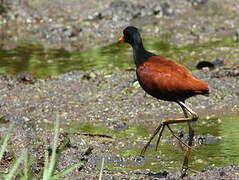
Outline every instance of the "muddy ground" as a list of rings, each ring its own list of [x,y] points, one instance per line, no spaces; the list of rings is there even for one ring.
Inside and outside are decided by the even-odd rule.
[[[61,121],[61,142],[67,132],[70,141],[68,146],[63,152],[63,156],[57,169],[59,171],[72,164],[80,162],[84,162],[83,168],[71,174],[69,177],[86,178],[90,178],[97,177],[99,173],[99,166],[103,157],[105,158],[105,162],[118,167],[126,167],[129,163],[133,166],[139,165],[148,160],[146,155],[144,159],[139,157],[139,151],[133,156],[121,156],[120,153],[125,152],[129,149],[136,149],[140,150],[145,144],[159,122],[164,118],[180,116],[181,111],[177,104],[161,101],[159,102],[144,93],[135,80],[135,72],[131,71],[117,71],[112,74],[108,74],[104,72],[97,71],[89,73],[76,71],[43,80],[34,79],[25,75],[14,77],[7,75],[1,75],[1,112],[2,118],[1,133],[4,134],[10,124],[14,123],[17,127],[14,129],[10,139],[11,147],[9,153],[13,151],[16,157],[20,155],[24,147],[29,147],[31,156],[34,160],[33,167],[34,173],[38,173],[42,167],[44,160],[44,146],[45,142],[52,143],[53,135],[52,127],[56,117],[56,112],[59,112]],[[211,93],[210,97],[206,97],[200,96],[191,98],[188,102],[188,105],[198,112],[202,119],[207,115],[208,118],[230,113],[239,113],[238,99],[239,77],[238,69],[232,70],[199,71],[201,72],[194,73],[209,84],[211,88]],[[157,173],[153,173],[147,170],[138,170],[122,171],[119,169],[114,170],[106,168],[104,171],[106,179],[135,178],[153,178],[159,177],[178,178],[179,172],[168,173],[161,170]],[[192,175],[192,179],[200,178],[206,179],[213,176],[228,179],[238,177],[238,167],[227,167],[219,169],[211,168],[206,171]],[[136,134],[127,133],[127,130],[134,125],[146,127],[147,131]],[[11,165],[11,161],[1,165],[7,170]],[[89,150],[91,153],[84,153]],[[203,123],[200,119],[198,123]]]
[[[65,136],[69,137],[70,143],[64,151],[57,169],[59,171],[66,167],[75,163],[82,162],[83,166],[67,176],[71,179],[85,179],[99,177],[99,166],[103,156],[106,164],[110,163],[118,167],[124,167],[129,164],[138,165],[147,161],[147,157],[141,158],[137,155],[125,158],[119,154],[131,148],[141,149],[147,141],[150,135],[161,120],[168,117],[179,117],[181,112],[180,108],[175,104],[156,100],[145,94],[136,81],[134,71],[117,70],[113,72],[97,71],[87,72],[75,71],[41,80],[28,74],[24,74],[13,77],[9,75],[1,75],[0,87],[1,125],[0,131],[3,136],[11,123],[16,125],[11,135],[10,141],[11,147],[5,155],[5,160],[1,164],[3,171],[7,173],[13,162],[12,151],[17,158],[21,153],[23,148],[28,146],[33,162],[32,169],[36,175],[43,166],[45,142],[51,144],[53,137],[52,127],[56,117],[56,113],[59,112],[61,121],[61,140]],[[37,3],[33,1],[20,1],[7,4],[1,12],[0,22],[1,36],[1,48],[10,49],[26,42],[41,43],[46,48],[63,48],[68,50],[79,49],[88,49],[95,45],[102,46],[116,41],[121,34],[124,27],[130,24],[137,25],[144,35],[161,36],[170,36],[170,42],[179,46],[197,42],[201,43],[219,39],[232,39],[236,43],[238,39],[238,14],[239,2],[235,0],[221,1],[210,0],[152,1],[95,1],[91,2],[85,1],[61,1],[56,0]],[[239,71],[237,67],[239,58],[238,48],[228,49],[222,48],[221,55],[230,54],[226,58],[226,66],[235,68],[223,68],[210,71],[208,69],[194,72],[196,76],[208,83],[211,89],[210,97],[197,96],[192,98],[187,102],[202,118],[239,113]],[[174,179],[179,178],[179,171],[167,172],[161,169],[157,172],[151,172],[147,169],[143,170],[134,170],[124,171],[119,169],[113,170],[105,167],[103,178],[108,179],[151,179],[155,178]],[[231,166],[222,168],[208,167],[205,171],[189,175],[186,179],[234,179],[239,178],[238,171],[239,167]],[[147,127],[147,132],[127,138],[128,134],[121,134],[119,139],[116,135],[124,132],[135,124]],[[85,129],[89,133],[82,133]]]

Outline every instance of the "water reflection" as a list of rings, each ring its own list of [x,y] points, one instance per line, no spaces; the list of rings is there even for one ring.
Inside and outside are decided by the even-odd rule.
[[[77,51],[69,52],[62,49],[45,51],[42,46],[38,45],[33,45],[27,44],[11,50],[4,50],[0,49],[0,73],[3,74],[7,73],[15,75],[21,72],[30,72],[41,78],[46,77],[50,75],[55,75],[67,72],[74,70],[80,70],[103,69],[112,69],[112,67],[117,67],[122,69],[126,69],[132,65],[132,61],[130,59],[131,56],[127,56],[124,51],[125,49],[127,53],[127,48],[128,47],[124,46],[120,49],[117,44],[110,45],[104,48],[100,48],[96,47],[88,51],[83,52]]]
[[[119,44],[115,43],[104,47],[95,47],[87,51],[82,52],[78,50],[77,51],[69,52],[63,49],[45,50],[40,44],[24,44],[11,50],[6,50],[0,49],[0,73],[2,74],[7,73],[15,75],[21,72],[30,72],[41,78],[44,78],[50,75],[55,75],[75,70],[87,70],[98,69],[111,70],[115,68],[125,69],[134,67],[134,64],[132,54],[132,50],[130,46],[126,44]],[[227,40],[202,44],[191,44],[180,47],[168,43],[167,39],[163,39],[151,37],[149,38],[144,39],[146,49],[179,62],[189,68],[193,69],[198,61],[203,59],[206,60],[211,60],[217,58],[217,47],[221,46],[228,47],[233,47],[237,44],[231,40]]]

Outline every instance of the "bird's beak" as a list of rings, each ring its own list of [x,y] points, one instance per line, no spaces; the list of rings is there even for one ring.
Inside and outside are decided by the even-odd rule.
[[[118,43],[122,43],[125,42],[125,39],[123,35],[118,41]]]

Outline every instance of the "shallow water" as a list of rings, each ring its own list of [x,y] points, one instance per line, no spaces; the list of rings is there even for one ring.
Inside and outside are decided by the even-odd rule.
[[[95,47],[85,52],[77,51],[69,52],[63,49],[51,50],[45,50],[40,44],[24,44],[11,50],[6,50],[0,49],[0,73],[5,74],[6,73],[15,75],[21,72],[31,72],[40,78],[44,78],[50,75],[55,75],[65,73],[74,70],[92,70],[97,69],[102,70],[107,70],[111,71],[116,68],[124,69],[135,68],[132,55],[132,48],[127,44],[121,44],[115,43],[104,47]],[[219,47],[236,47],[237,45],[235,41],[229,39],[202,44],[198,43],[194,44],[183,45],[179,47],[173,44],[168,43],[167,37],[162,38],[158,37],[146,37],[144,40],[146,49],[155,53],[175,60],[191,69],[195,68],[197,62],[201,60],[212,60],[223,57],[223,55]]]
[[[207,143],[205,141],[198,146],[192,151],[189,164],[190,168],[200,171],[209,166],[216,166],[218,167],[232,165],[239,165],[239,115],[234,115],[232,116],[228,116],[217,118],[217,117],[201,119],[193,125],[195,129],[195,135],[204,137],[205,135],[219,139],[218,141]],[[138,170],[142,171],[149,170],[152,172],[159,172],[165,170],[171,171],[180,170],[184,156],[184,151],[168,141],[171,137],[171,134],[166,130],[161,142],[160,141],[158,152],[155,151],[155,141],[151,144],[154,144],[147,150],[145,155],[146,161],[135,165],[135,163],[129,163],[125,165],[119,164],[105,164],[106,167],[112,170],[115,169],[126,171],[133,171]],[[66,128],[67,131],[74,132],[88,133],[103,134],[119,139],[120,144],[125,144],[128,140],[132,144],[142,142],[146,143],[150,136],[147,132],[147,129],[138,125],[129,126],[129,128],[120,132],[115,132],[98,123],[95,125],[88,123],[81,123],[72,125]],[[112,152],[113,154],[122,156],[127,158],[129,157],[138,158],[142,147],[137,145],[132,145],[132,146],[124,148],[124,151],[120,150],[117,152]],[[182,126],[174,125],[176,126],[172,126],[175,132]],[[186,133],[187,131],[187,125],[183,127]]]

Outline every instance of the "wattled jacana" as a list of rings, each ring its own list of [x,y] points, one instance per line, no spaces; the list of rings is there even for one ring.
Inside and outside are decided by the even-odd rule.
[[[156,98],[162,100],[175,102],[179,104],[183,111],[185,118],[169,119],[163,120],[155,131],[153,135],[149,141],[143,149],[140,155],[143,155],[149,145],[155,136],[159,133],[159,137],[157,141],[156,150],[165,127],[166,126],[177,139],[185,145],[187,146],[187,150],[185,156],[182,169],[182,177],[186,174],[188,167],[188,161],[191,149],[194,133],[191,122],[198,120],[198,116],[195,112],[185,105],[185,100],[193,96],[198,95],[209,95],[209,89],[208,85],[204,82],[198,79],[193,75],[192,75],[188,69],[172,60],[154,54],[144,49],[144,48],[140,34],[137,28],[132,26],[129,26],[123,30],[123,36],[119,40],[119,42],[127,42],[132,46],[133,50],[133,55],[136,66],[136,72],[138,81],[141,86],[147,93]],[[176,123],[182,123],[184,122],[188,122],[189,130],[189,139],[188,144],[185,144],[180,138],[176,136],[172,130],[169,125]],[[191,114],[191,117],[188,116],[188,113]]]

